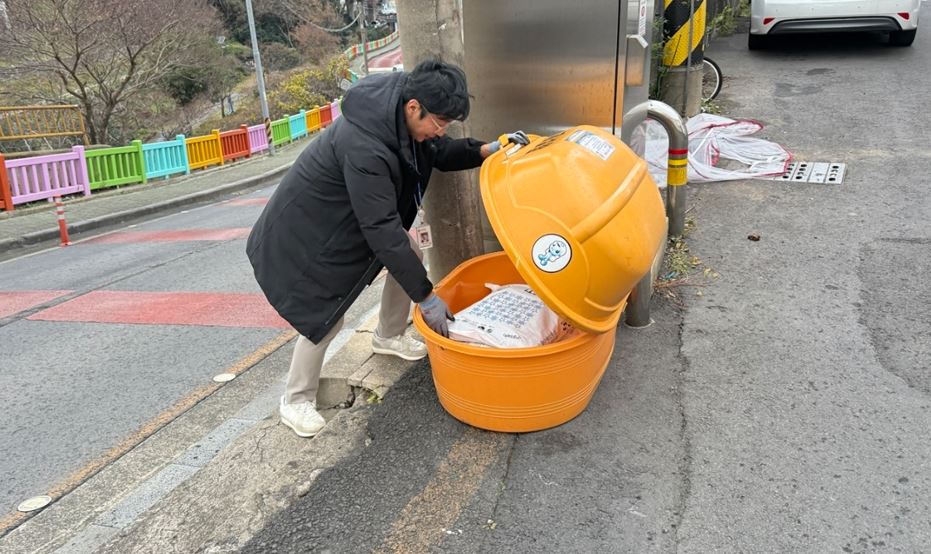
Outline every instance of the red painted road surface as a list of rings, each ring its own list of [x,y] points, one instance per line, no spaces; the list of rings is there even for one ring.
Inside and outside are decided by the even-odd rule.
[[[131,231],[117,232],[84,241],[84,244],[97,243],[104,243],[108,244],[117,243],[164,242],[195,241],[219,241],[243,239],[248,237],[251,228],[228,228],[226,229],[193,229],[162,231]]]
[[[229,327],[286,328],[290,327],[272,308],[262,294],[229,293],[108,291],[94,291],[32,315],[28,320],[131,324],[214,326]]]
[[[33,307],[70,293],[72,291],[0,291],[0,319],[5,318]]]
[[[244,198],[232,200],[225,203],[226,205],[235,206],[246,206],[259,205],[263,206],[267,204],[270,198],[267,197],[261,197],[257,198]]]
[[[369,68],[373,69],[378,68],[389,68],[402,63],[402,52],[400,48],[396,48],[395,50],[379,56],[373,59],[369,60]]]

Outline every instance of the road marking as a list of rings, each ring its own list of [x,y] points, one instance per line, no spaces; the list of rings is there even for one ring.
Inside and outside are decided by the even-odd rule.
[[[500,435],[468,428],[463,435],[450,449],[446,457],[440,464],[434,477],[419,494],[410,500],[403,510],[377,552],[388,552],[401,553],[430,551],[446,537],[445,529],[450,529],[457,520],[462,510],[478,489],[486,471],[497,458],[500,445]]]
[[[131,435],[96,459],[88,463],[51,488],[46,494],[53,499],[53,503],[110,464],[117,460],[147,438],[211,394],[220,388],[224,384],[211,382],[196,389],[144,425]],[[250,354],[235,363],[222,372],[239,375],[283,346],[297,336],[296,331],[289,329],[266,343]],[[0,519],[0,537],[36,513],[25,513],[13,512]]]
[[[258,198],[243,198],[239,199],[231,200],[225,203],[226,205],[237,206],[250,206],[259,205],[263,206],[267,204],[270,198],[268,197],[260,197]]]
[[[192,229],[149,231],[119,231],[84,240],[80,244],[111,244],[157,242],[223,241],[234,240],[247,238],[252,228],[226,228],[224,229]]]
[[[289,328],[289,324],[277,314],[262,294],[249,293],[164,292],[97,290],[83,295],[28,316],[28,320],[131,324],[214,326],[226,327]]]
[[[4,319],[28,309],[45,303],[73,292],[64,290],[26,290],[22,291],[0,291],[0,319]]]

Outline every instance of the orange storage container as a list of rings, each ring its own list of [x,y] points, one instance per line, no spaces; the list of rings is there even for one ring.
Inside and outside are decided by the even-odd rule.
[[[644,162],[616,137],[596,127],[580,126],[546,138],[533,137],[530,146],[505,148],[487,159],[481,169],[481,192],[489,220],[506,252],[486,255],[464,262],[434,288],[455,313],[489,294],[484,284],[526,283],[556,312],[584,332],[562,342],[522,349],[495,349],[462,343],[439,336],[427,327],[417,309],[414,324],[426,340],[439,401],[452,416],[477,427],[496,431],[523,432],[559,426],[585,409],[613,352],[616,325],[631,290],[650,269],[667,231],[662,200]]]
[[[449,414],[463,422],[479,428],[504,432],[527,432],[554,427],[572,419],[585,409],[601,378],[613,352],[615,333],[590,334],[580,333],[567,340],[537,347],[516,349],[501,349],[472,345],[443,337],[430,330],[423,321],[420,311],[415,310],[414,325],[426,340],[433,377],[440,403]],[[436,285],[435,290],[447,303],[454,313],[473,304],[488,294],[485,283],[511,284],[525,282],[504,252],[497,252],[467,260]]]

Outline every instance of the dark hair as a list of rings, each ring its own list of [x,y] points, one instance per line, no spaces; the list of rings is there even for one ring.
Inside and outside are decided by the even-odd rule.
[[[412,99],[416,99],[424,109],[447,120],[465,120],[470,110],[470,102],[467,87],[466,76],[463,70],[457,66],[434,59],[429,59],[418,64],[408,76],[402,92],[402,99],[405,104]],[[421,118],[426,115],[422,108]]]

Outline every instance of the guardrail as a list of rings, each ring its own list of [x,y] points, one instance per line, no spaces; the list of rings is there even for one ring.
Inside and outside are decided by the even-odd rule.
[[[213,165],[223,165],[224,162],[223,157],[219,130],[213,130],[211,134],[195,137],[185,138],[189,167],[191,170],[203,168]]]
[[[307,137],[308,131],[306,121],[306,110],[301,110],[299,114],[292,115],[288,119],[288,124],[290,132],[290,139],[293,141],[301,137]]]
[[[0,156],[0,210],[11,211],[15,205],[75,193],[90,194],[92,190],[134,183],[146,183],[148,179],[165,178],[251,156],[270,149],[264,123],[250,126],[242,125],[237,129],[222,132],[215,130],[208,135],[187,138],[178,134],[175,139],[144,144],[137,140],[126,146],[87,150],[82,147],[69,152],[8,160]],[[273,144],[279,145],[304,137],[329,125],[340,116],[339,99],[322,107],[316,107],[272,122]]]
[[[249,141],[248,127],[242,124],[239,129],[226,131],[219,133],[223,162],[232,161],[237,159],[251,156],[251,147]]]
[[[315,106],[314,108],[306,112],[306,124],[309,132],[315,132],[321,130],[322,128],[320,117],[320,110],[319,106]]]
[[[269,149],[268,138],[264,124],[258,124],[247,127],[249,137],[250,151],[253,154],[263,151],[267,151]]]
[[[272,145],[277,146],[291,141],[291,135],[289,125],[289,116],[286,115],[285,117],[271,122],[272,138]]]
[[[69,136],[81,136],[85,145],[89,144],[85,128],[83,114],[78,105],[33,105],[31,106],[6,106],[0,107],[0,141],[25,140]]]
[[[372,50],[381,48],[399,38],[399,31],[394,31],[394,32],[378,40],[366,42],[366,50]],[[343,54],[349,61],[363,54],[362,42],[353,45],[345,50]]]
[[[85,150],[83,146],[74,146],[70,152],[3,161],[3,176],[0,181],[5,181],[9,196],[9,206],[40,200],[76,193],[91,194],[91,187],[85,157]],[[7,209],[7,198],[4,192],[4,209]]]
[[[10,211],[14,210],[14,206],[8,177],[5,164],[5,159],[2,153],[0,153],[0,208],[6,211]]]
[[[332,122],[332,109],[330,104],[326,104],[320,107],[321,127],[324,128],[328,127]]]
[[[187,152],[184,135],[177,135],[175,140],[143,144],[142,149],[146,179],[162,177],[167,178],[172,175],[182,173],[186,174],[190,173],[187,157]]]
[[[145,174],[141,141],[135,140],[128,146],[89,150],[84,153],[91,190],[93,190],[134,183],[144,183],[148,180]]]

